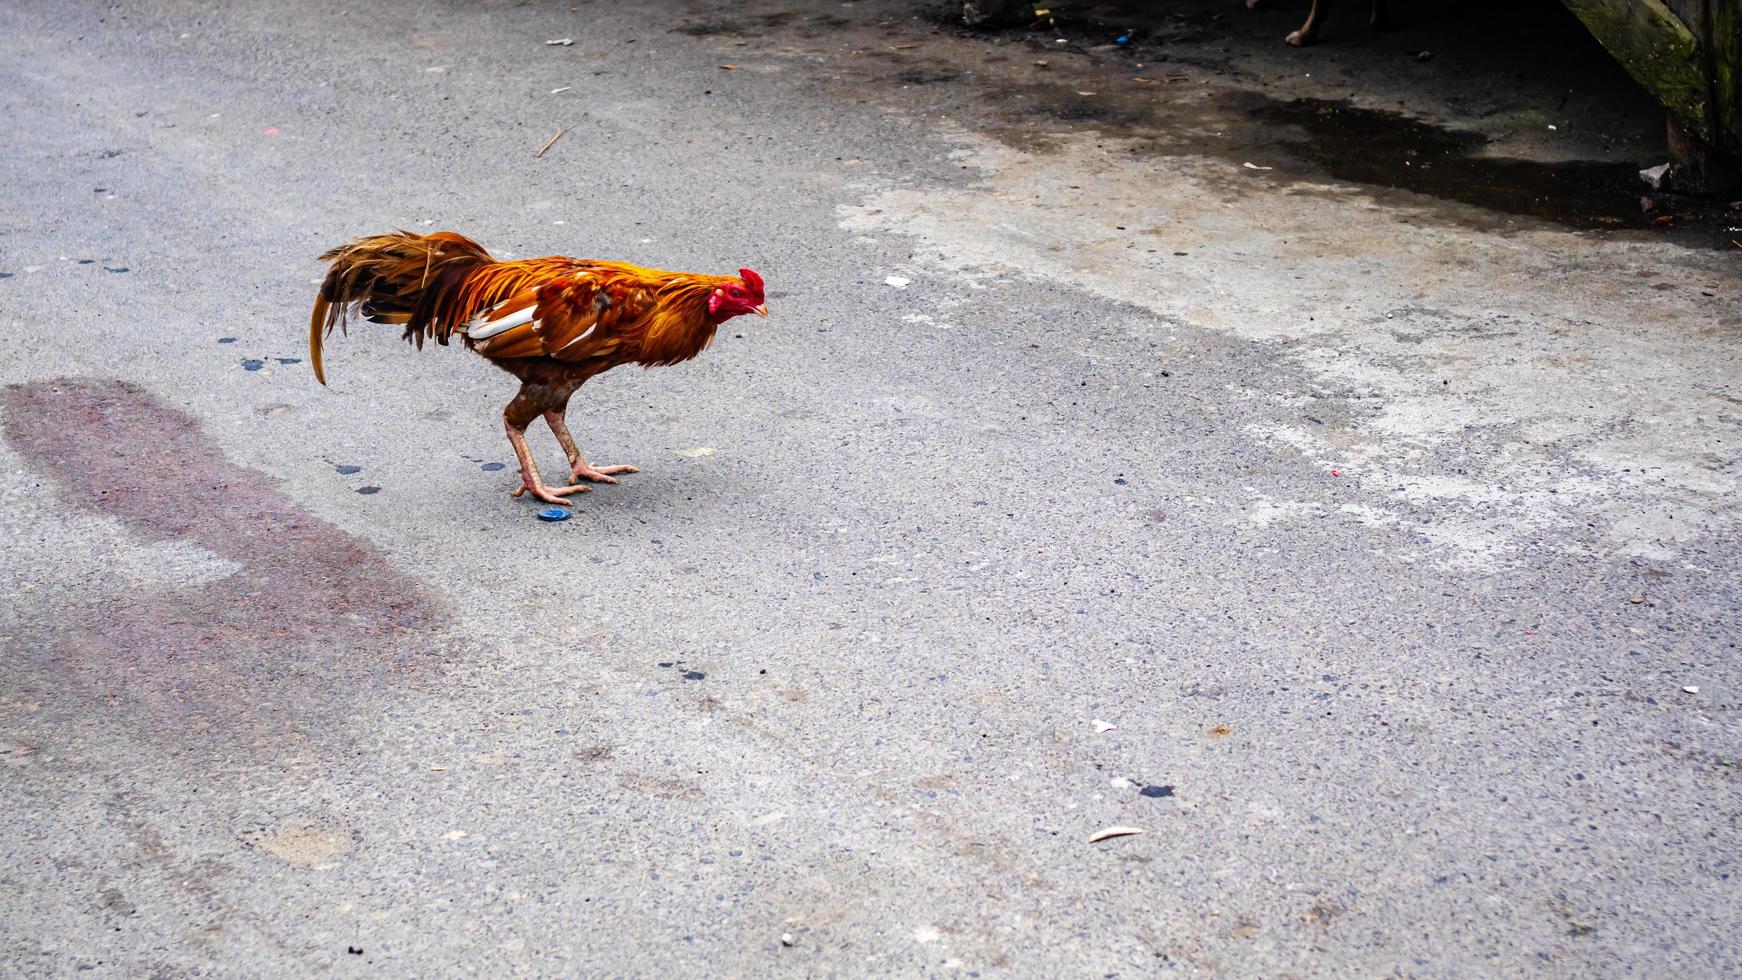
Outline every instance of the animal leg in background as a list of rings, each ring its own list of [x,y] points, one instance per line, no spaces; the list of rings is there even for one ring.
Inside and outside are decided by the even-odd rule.
[[[1316,43],[1324,19],[1332,5],[1332,0],[1313,0],[1307,19],[1300,28],[1287,35],[1285,39],[1288,44],[1299,47]],[[1369,24],[1371,28],[1377,29],[1383,27],[1386,23],[1383,0],[1372,0]],[[1256,9],[1262,0],[1246,0],[1247,9]]]
[[[565,421],[566,406],[544,411],[543,417],[564,450],[571,464],[571,480],[586,480],[609,484],[619,483],[612,474],[640,472],[636,466],[624,464],[595,467],[589,464],[579,450]]]
[[[530,423],[546,411],[546,403],[532,396],[529,390],[532,385],[523,385],[521,390],[504,410],[505,430],[519,462],[523,481],[521,486],[511,493],[516,498],[529,491],[536,499],[549,503],[564,506],[572,505],[564,496],[589,491],[591,487],[583,485],[574,485],[550,488],[544,484],[525,439],[525,430]]]

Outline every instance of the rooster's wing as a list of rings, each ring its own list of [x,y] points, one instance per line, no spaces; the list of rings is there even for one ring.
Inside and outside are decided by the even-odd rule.
[[[581,268],[573,274],[516,293],[466,324],[466,332],[478,352],[497,359],[541,356],[571,362],[633,354],[632,349],[655,305],[653,291],[645,284],[607,268]]]

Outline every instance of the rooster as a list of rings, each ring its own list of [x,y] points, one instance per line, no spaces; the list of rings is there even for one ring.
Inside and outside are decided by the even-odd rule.
[[[503,410],[506,433],[519,462],[522,483],[512,494],[568,507],[567,496],[592,489],[580,481],[616,484],[615,474],[639,472],[633,465],[593,466],[582,456],[565,422],[566,405],[576,390],[594,375],[629,362],[653,368],[692,359],[710,344],[720,323],[743,314],[768,315],[761,276],[746,268],[735,277],[663,271],[626,264],[555,256],[499,263],[483,247],[461,234],[443,231],[425,235],[402,232],[362,238],[324,253],[319,259],[330,264],[310,319],[310,359],[316,379],[326,385],[322,356],[323,338],[357,311],[370,322],[404,325],[404,338],[421,349],[427,338],[446,346],[454,336],[521,381],[521,389]],[[525,429],[542,415],[572,464],[569,485],[550,487],[543,482],[525,440]]]

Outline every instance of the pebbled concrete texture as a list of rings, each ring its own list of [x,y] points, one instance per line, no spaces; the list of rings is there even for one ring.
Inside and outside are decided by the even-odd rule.
[[[0,965],[7,974],[1214,975],[1735,975],[1739,968],[1737,638],[1738,255],[1636,230],[1594,234],[1323,175],[1251,125],[1240,100],[1271,67],[1216,73],[1179,51],[1180,83],[1112,88],[1129,70],[1077,45],[1040,59],[1019,41],[935,32],[906,5],[196,4],[161,0],[119,7],[29,1],[0,10],[0,108],[14,123],[0,160],[0,316],[11,344],[0,369]],[[513,386],[479,358],[359,329],[331,344],[325,390],[299,360],[320,249],[394,226],[461,229],[506,257],[561,252],[766,276],[773,319],[733,323],[694,364],[599,378],[570,412],[584,452],[645,471],[579,497],[574,520],[546,525],[516,499],[497,414]],[[1089,845],[1114,824],[1146,833]]]

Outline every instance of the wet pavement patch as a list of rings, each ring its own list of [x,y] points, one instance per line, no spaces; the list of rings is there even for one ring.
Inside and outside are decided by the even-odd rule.
[[[1639,206],[1637,167],[1625,162],[1573,161],[1548,162],[1478,155],[1488,142],[1479,134],[1429,124],[1397,113],[1361,108],[1330,100],[1301,99],[1265,102],[1248,113],[1262,128],[1275,130],[1283,147],[1327,176],[1346,181],[1407,191],[1583,229],[1646,227],[1653,221]]]

